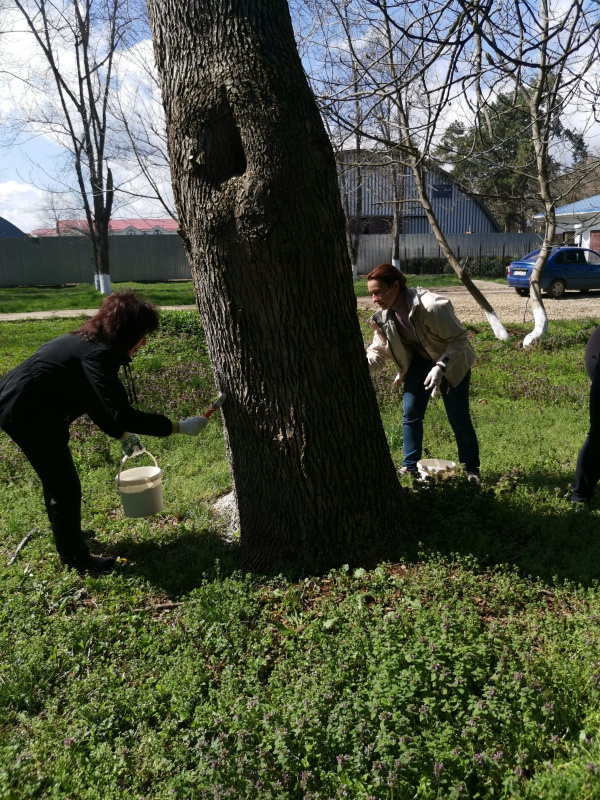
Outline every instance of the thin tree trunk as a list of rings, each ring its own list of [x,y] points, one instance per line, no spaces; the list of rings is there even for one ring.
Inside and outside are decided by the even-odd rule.
[[[112,172],[107,169],[106,192],[99,190],[95,207],[95,232],[98,245],[98,268],[99,290],[106,295],[111,294],[109,243],[109,227],[114,194]]]
[[[496,337],[501,340],[507,340],[509,335],[488,301],[475,285],[458,260],[448,242],[442,230],[430,201],[426,185],[423,164],[423,157],[414,143],[412,129],[409,118],[410,101],[398,89],[394,96],[395,111],[400,132],[400,144],[407,157],[407,162],[413,174],[419,199],[440,249],[467,290],[482,309]],[[390,19],[387,8],[387,0],[383,1],[385,33],[387,48],[388,66],[393,82],[398,84],[398,73],[394,58],[394,40],[392,35]]]
[[[175,197],[193,274],[197,300],[217,385],[229,395],[224,412],[228,453],[238,505],[242,552],[248,567],[258,570],[297,560],[314,567],[347,563],[372,563],[390,555],[408,535],[403,498],[385,438],[369,375],[357,318],[333,154],[298,58],[286,0],[214,0],[209,7],[199,0],[149,0],[149,9],[163,91]]]
[[[346,244],[350,260],[353,280],[357,279],[357,268],[355,271],[355,260],[353,254],[353,242],[352,219],[350,207],[350,199],[347,176],[347,165],[345,161],[338,162],[340,168],[339,173],[339,179],[342,205],[345,219],[345,226]]]
[[[484,312],[487,320],[497,339],[502,340],[509,340],[509,334],[497,316],[493,308],[480,290],[476,287],[468,274],[460,263],[446,239],[431,205],[425,185],[425,179],[422,167],[413,160],[412,169],[420,201],[438,243],[440,249],[456,274],[465,287]]]
[[[392,265],[399,269],[401,268],[400,247],[400,235],[403,231],[402,230],[401,204],[403,200],[404,190],[404,166],[399,166],[402,173],[402,178],[400,180],[398,164],[392,162],[391,167],[394,197],[392,229]]]
[[[355,280],[358,276],[358,258],[361,234],[362,234],[363,198],[363,177],[361,163],[361,152],[362,144],[361,129],[362,123],[361,104],[359,100],[355,101],[356,129],[355,133],[356,149],[356,165],[355,170],[356,184],[355,199],[356,205],[355,212],[356,224],[353,232],[350,251],[352,274]],[[353,67],[354,87],[356,95],[358,95],[359,86],[358,79],[358,65],[353,61]]]

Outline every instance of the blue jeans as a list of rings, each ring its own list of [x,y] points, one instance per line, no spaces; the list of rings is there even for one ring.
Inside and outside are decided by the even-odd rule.
[[[424,388],[425,378],[434,365],[431,360],[423,358],[415,353],[405,378],[403,402],[403,430],[404,452],[403,466],[410,470],[417,470],[417,461],[421,459],[423,436],[423,423],[431,391]],[[459,462],[465,465],[467,472],[479,473],[479,450],[477,437],[471,420],[469,408],[470,369],[459,385],[453,388],[444,377],[438,390],[442,397],[449,422],[456,438]]]

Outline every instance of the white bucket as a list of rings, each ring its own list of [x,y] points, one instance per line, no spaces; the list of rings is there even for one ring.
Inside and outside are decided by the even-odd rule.
[[[161,511],[163,507],[162,486],[162,471],[158,466],[153,454],[147,453],[154,461],[156,465],[147,467],[138,467],[122,471],[122,467],[128,456],[123,457],[115,482],[119,490],[125,516],[133,518],[144,517],[152,515]]]
[[[436,459],[423,459],[417,462],[417,466],[419,474],[422,479],[434,477],[444,479],[455,476],[456,472],[456,463],[450,460]]]

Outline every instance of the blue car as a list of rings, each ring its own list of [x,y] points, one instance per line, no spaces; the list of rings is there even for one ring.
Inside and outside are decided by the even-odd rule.
[[[578,247],[555,247],[552,251],[545,268],[541,281],[541,290],[551,297],[556,299],[562,297],[567,290],[575,289],[584,292],[594,289],[600,289],[600,254],[592,250]],[[507,279],[508,285],[514,287],[517,293],[522,296],[529,296],[529,286],[531,274],[540,250],[536,249],[519,260],[511,263],[507,266]]]

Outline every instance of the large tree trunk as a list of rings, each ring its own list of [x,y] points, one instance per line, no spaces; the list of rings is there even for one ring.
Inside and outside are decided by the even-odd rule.
[[[401,490],[388,449],[368,371],[356,311],[333,154],[296,52],[288,9],[284,0],[149,0],[149,8],[164,99],[175,196],[216,382],[229,396],[224,408],[228,454],[237,498],[243,555],[249,568],[262,570],[283,562],[301,561],[313,567],[374,562],[393,555],[399,541],[407,536]]]

